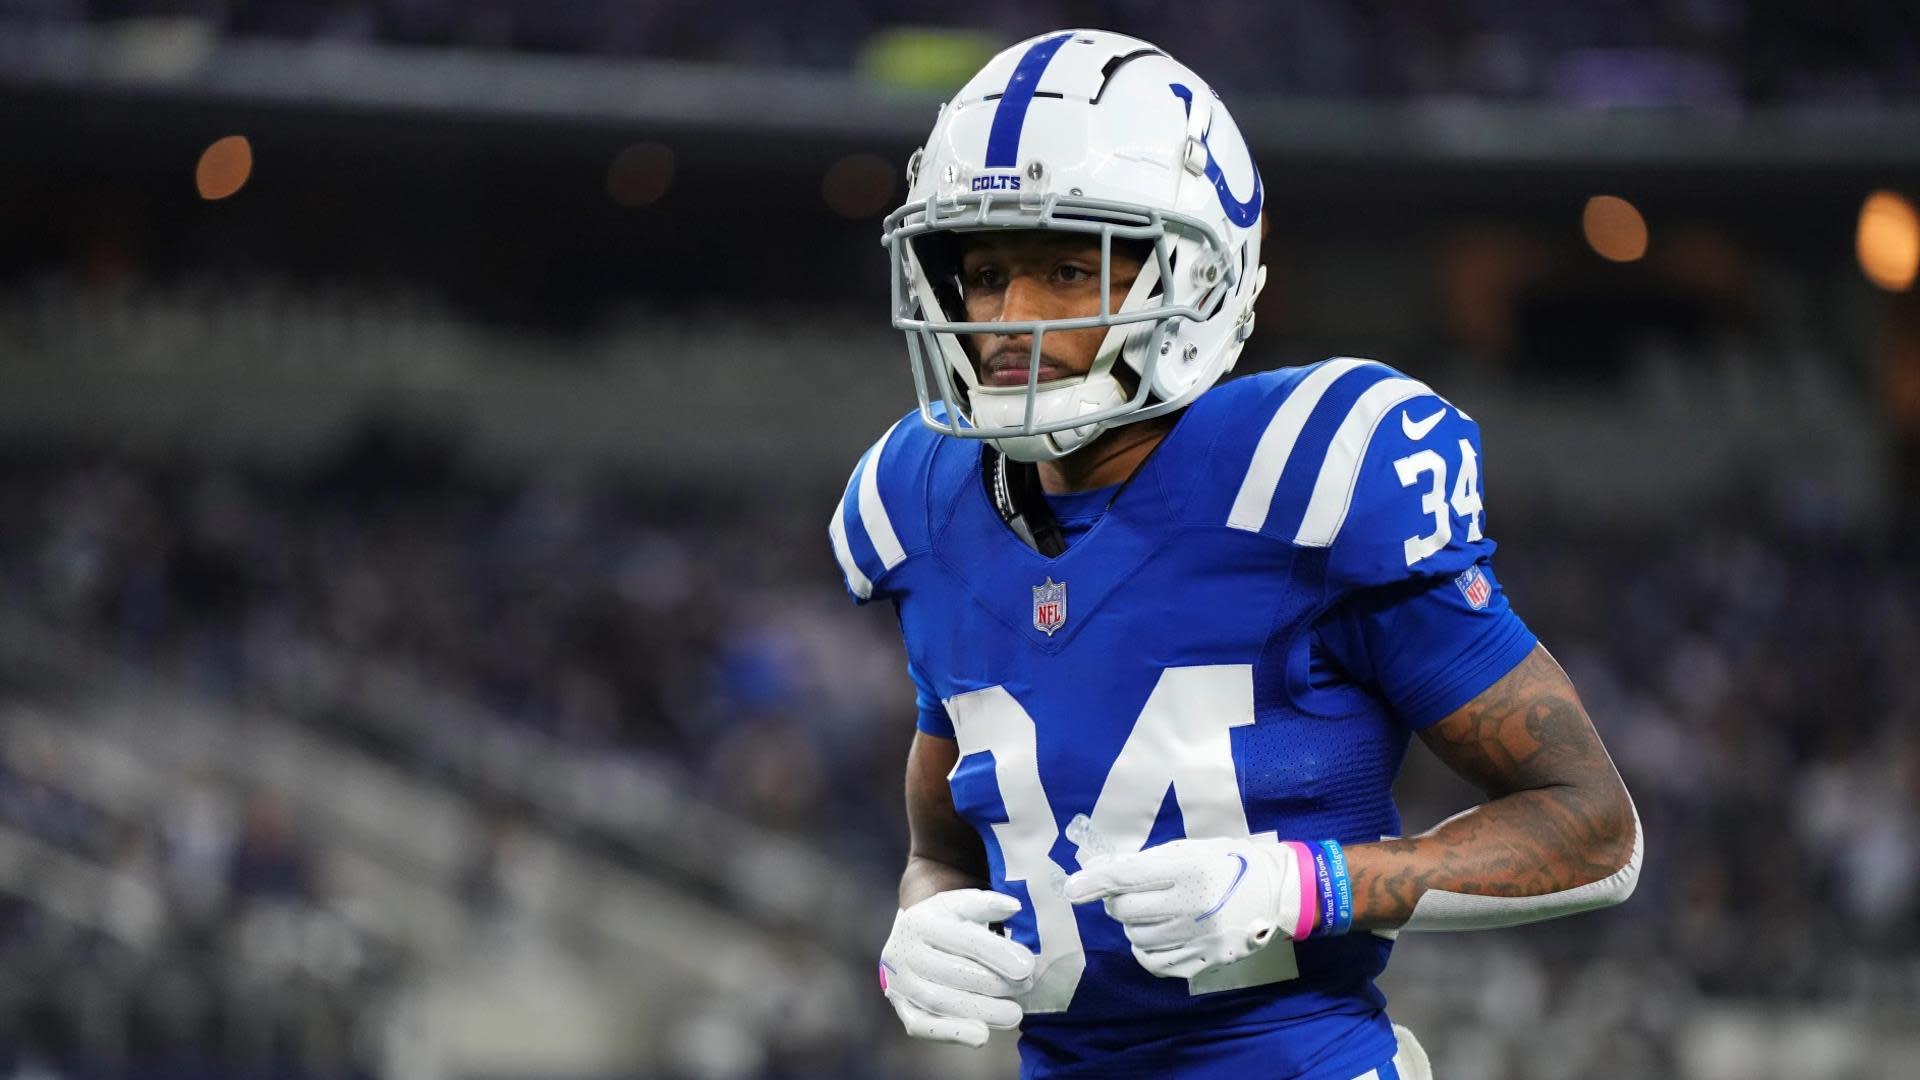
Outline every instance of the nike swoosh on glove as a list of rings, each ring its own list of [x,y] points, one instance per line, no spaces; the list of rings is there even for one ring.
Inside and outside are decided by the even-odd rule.
[[[1313,895],[1302,893],[1301,862],[1291,848],[1260,839],[1182,839],[1133,854],[1100,860],[1066,879],[1065,897],[1075,904],[1101,899],[1108,914],[1121,924],[1140,965],[1157,976],[1187,978],[1237,962],[1266,946],[1277,935],[1298,940],[1311,933],[1318,911]]]
[[[1032,951],[989,928],[1022,910],[1019,899],[979,888],[941,892],[898,912],[880,961],[880,984],[910,1036],[979,1047],[987,1041],[990,1028],[1013,1029],[1020,1024],[1024,1010],[1016,999],[1032,987],[1037,961]]]

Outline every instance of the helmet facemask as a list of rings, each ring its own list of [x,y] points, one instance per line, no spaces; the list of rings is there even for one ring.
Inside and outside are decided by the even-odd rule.
[[[1243,271],[1214,227],[1193,216],[1134,204],[1074,196],[981,192],[911,202],[888,217],[884,241],[890,252],[893,325],[905,333],[923,422],[945,435],[989,440],[1015,460],[1056,459],[1086,444],[1104,429],[1173,412],[1212,383],[1180,370],[1193,359],[1193,346],[1180,344],[1182,325],[1206,323],[1232,293]],[[1100,247],[1099,312],[1074,318],[979,322],[967,320],[957,277],[957,234],[992,230],[1045,230],[1097,236]],[[982,386],[964,334],[1031,335],[1027,383],[1023,386]],[[1039,378],[1046,334],[1102,327],[1108,329],[1088,372],[1042,383]],[[1150,244],[1150,254],[1118,310],[1111,309],[1112,251],[1116,241]]]

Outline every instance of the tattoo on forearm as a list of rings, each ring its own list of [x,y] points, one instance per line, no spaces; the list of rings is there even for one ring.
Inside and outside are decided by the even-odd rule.
[[[1357,925],[1396,927],[1410,916],[1421,895],[1432,889],[1489,896],[1533,896],[1569,889],[1608,877],[1626,863],[1633,842],[1631,809],[1624,788],[1565,675],[1543,649],[1537,649],[1521,665],[1465,707],[1423,734],[1437,755],[1491,797],[1489,801],[1449,820],[1420,837],[1356,846],[1349,852],[1354,876]]]

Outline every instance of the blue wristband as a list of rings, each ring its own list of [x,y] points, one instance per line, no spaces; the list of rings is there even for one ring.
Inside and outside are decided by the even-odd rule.
[[[1351,884],[1342,846],[1330,838],[1311,845],[1316,873],[1320,917],[1311,937],[1342,936],[1351,930],[1353,917]]]

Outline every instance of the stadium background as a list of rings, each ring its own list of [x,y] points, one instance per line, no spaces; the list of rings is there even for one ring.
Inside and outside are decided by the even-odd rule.
[[[1521,931],[1404,940],[1385,988],[1448,1078],[1898,1078],[1920,1062],[1920,504],[1920,224],[1920,11],[1897,0],[1506,2],[988,2],[956,13],[903,3],[585,0],[0,0],[0,1074],[12,1077],[847,1078],[1007,1075],[1008,1043],[982,1055],[909,1044],[870,983],[905,839],[898,790],[912,701],[891,619],[845,604],[824,537],[825,516],[857,453],[912,401],[902,346],[887,325],[879,217],[901,199],[901,166],[948,92],[994,49],[1054,25],[1101,24],[1153,38],[1212,80],[1249,134],[1268,185],[1270,287],[1242,371],[1350,354],[1380,357],[1430,382],[1483,422],[1490,526],[1514,603],[1569,667],[1638,800],[1650,847],[1638,894],[1625,908]],[[1410,829],[1425,827],[1473,797],[1416,753],[1399,791]]]

